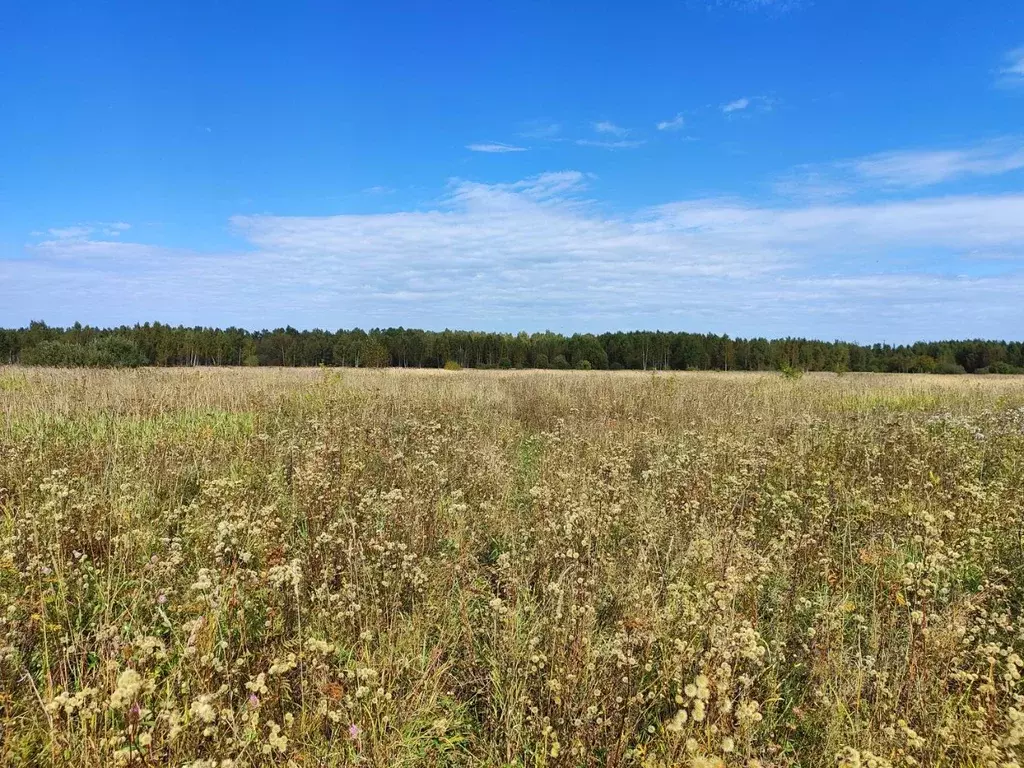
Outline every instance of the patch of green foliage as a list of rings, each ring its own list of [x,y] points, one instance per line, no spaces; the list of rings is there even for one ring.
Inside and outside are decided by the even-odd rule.
[[[83,367],[106,368],[137,367],[145,365],[147,361],[134,341],[123,336],[111,335],[95,339],[84,345],[63,341],[47,340],[22,352],[21,363],[28,365],[55,367]]]
[[[794,367],[787,363],[784,362],[779,365],[779,370],[783,377],[790,380],[798,380],[803,377],[804,372],[800,369]]]

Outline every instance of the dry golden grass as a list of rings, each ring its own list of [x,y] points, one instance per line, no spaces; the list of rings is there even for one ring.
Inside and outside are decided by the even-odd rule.
[[[1018,766],[1024,763],[1024,381],[1006,377],[811,375],[794,382],[771,374],[253,370],[54,371],[0,367],[0,762],[10,765],[684,766]]]

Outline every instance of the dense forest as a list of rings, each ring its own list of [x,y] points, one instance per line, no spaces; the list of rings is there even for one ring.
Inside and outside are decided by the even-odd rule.
[[[447,330],[439,332],[400,328],[361,330],[297,330],[291,327],[260,331],[174,326],[157,323],[101,329],[77,324],[69,328],[56,328],[34,321],[22,329],[0,329],[0,362],[55,366],[205,366],[209,365],[511,368],[711,370],[878,371],[884,372],[1001,373],[1024,372],[1024,343],[980,340],[921,342],[908,345],[863,345],[802,339],[731,338],[727,335],[640,331],[565,335],[549,332],[512,334]]]

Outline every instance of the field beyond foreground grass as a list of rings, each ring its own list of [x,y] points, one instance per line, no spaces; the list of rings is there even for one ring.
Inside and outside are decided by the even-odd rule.
[[[1009,377],[809,376],[794,382],[775,375],[236,370],[53,371],[0,368],[0,758],[5,765],[376,766],[1018,766],[1024,762],[1024,380]]]

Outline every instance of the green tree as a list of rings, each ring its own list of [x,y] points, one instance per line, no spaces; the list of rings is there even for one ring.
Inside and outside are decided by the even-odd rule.
[[[377,368],[389,366],[389,354],[387,349],[381,342],[376,339],[371,338],[364,342],[361,347],[359,358],[359,364],[364,367]]]

